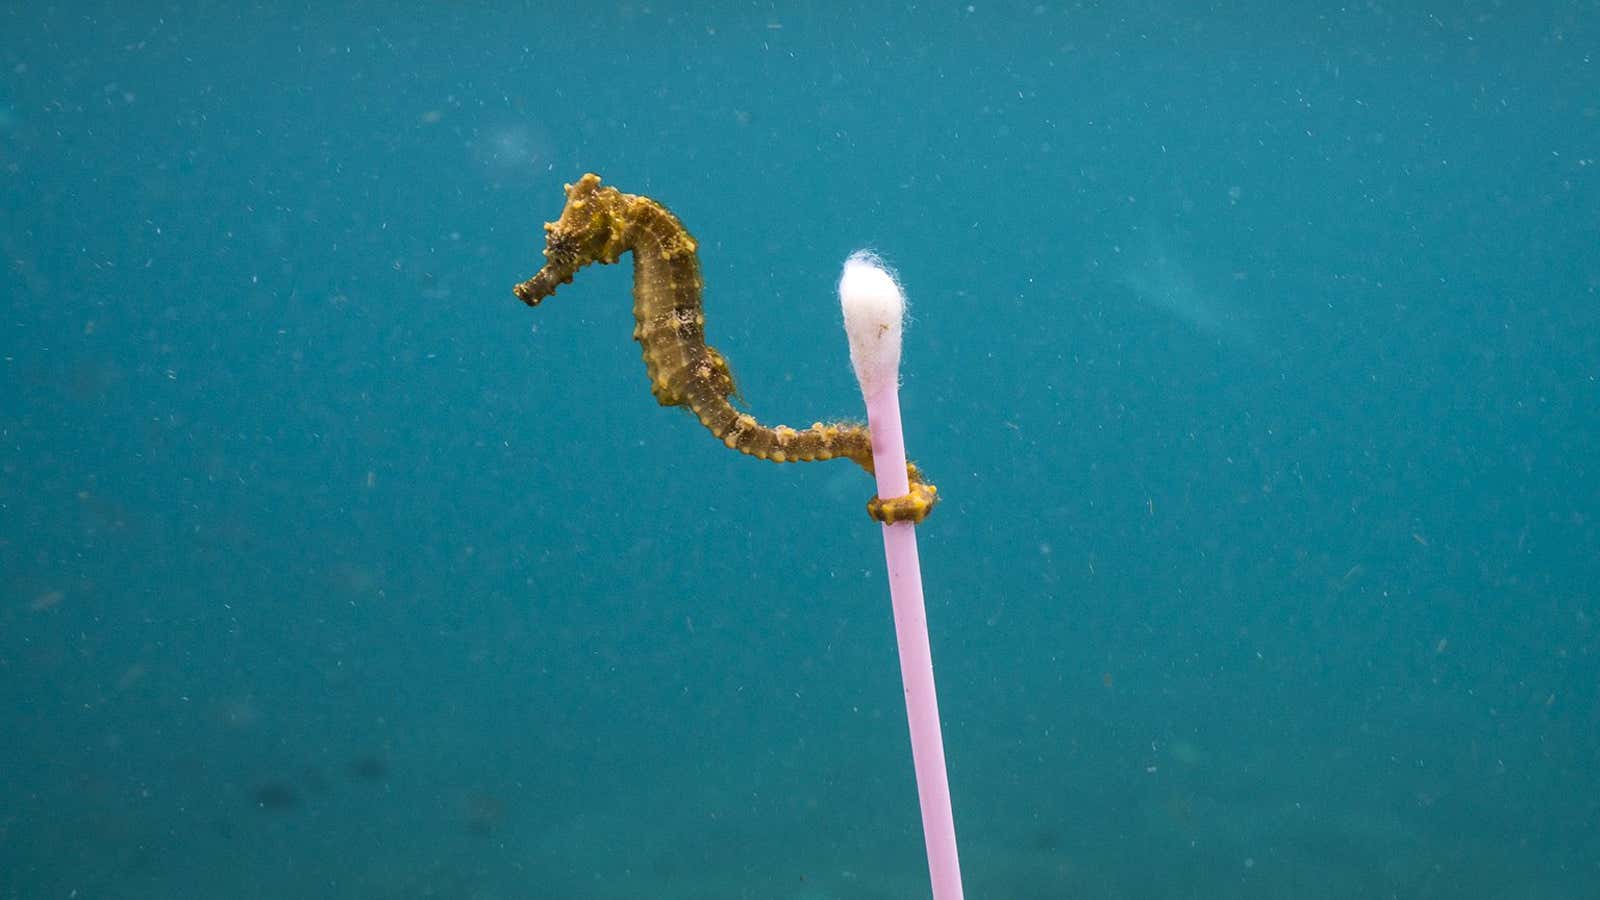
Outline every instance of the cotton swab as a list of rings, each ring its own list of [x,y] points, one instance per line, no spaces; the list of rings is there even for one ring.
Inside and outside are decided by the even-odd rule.
[[[881,525],[924,835],[934,900],[962,900],[963,894],[930,649],[915,527],[910,521]],[[910,491],[898,394],[905,297],[893,274],[872,254],[858,251],[847,260],[838,286],[853,365],[866,403],[878,497],[901,497]]]

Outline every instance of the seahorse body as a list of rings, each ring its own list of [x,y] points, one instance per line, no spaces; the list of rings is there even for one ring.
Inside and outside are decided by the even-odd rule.
[[[673,213],[652,199],[601,186],[599,176],[587,173],[575,184],[566,186],[567,202],[558,221],[546,223],[545,265],[531,278],[513,288],[517,297],[535,307],[589,263],[616,263],[625,251],[634,255],[634,338],[640,343],[653,395],[662,406],[684,406],[726,446],[759,458],[782,462],[848,458],[870,473],[874,469],[869,429],[854,423],[816,423],[804,430],[765,426],[729,402],[737,388],[723,355],[705,342],[702,298],[703,284],[694,240]],[[868,504],[869,515],[882,522],[922,521],[937,501],[937,489],[908,464],[910,492],[901,498],[873,498]]]

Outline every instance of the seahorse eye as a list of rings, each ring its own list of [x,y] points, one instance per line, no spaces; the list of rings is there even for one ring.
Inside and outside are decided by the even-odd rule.
[[[569,232],[552,232],[548,237],[544,255],[548,262],[555,265],[569,267],[575,262],[579,249],[579,243]]]

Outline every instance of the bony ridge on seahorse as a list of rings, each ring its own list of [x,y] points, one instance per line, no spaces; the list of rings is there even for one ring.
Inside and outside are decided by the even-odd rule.
[[[639,342],[654,396],[662,406],[684,406],[726,446],[762,459],[787,462],[848,458],[870,473],[874,470],[870,434],[865,426],[853,423],[816,423],[803,430],[782,426],[767,427],[729,402],[737,390],[725,357],[705,342],[701,276],[696,243],[673,213],[652,199],[601,186],[600,178],[591,172],[566,188],[567,202],[558,221],[546,223],[545,265],[531,278],[515,287],[515,295],[535,307],[589,263],[617,263],[624,252],[634,252],[634,338]],[[870,516],[883,523],[923,521],[937,501],[937,488],[925,480],[915,465],[907,464],[910,491],[902,497],[874,498],[866,504]]]

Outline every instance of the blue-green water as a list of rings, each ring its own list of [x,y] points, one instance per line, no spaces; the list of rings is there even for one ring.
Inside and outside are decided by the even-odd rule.
[[[1600,6],[1565,4],[935,4],[859,11],[634,3],[576,11],[460,5],[6,4],[0,50],[0,898],[918,898],[928,893],[877,527],[862,512],[872,484],[847,462],[778,467],[725,451],[689,416],[652,401],[631,332],[627,270],[594,268],[534,312],[514,301],[569,181],[586,171],[669,204],[700,239],[711,341],[727,353],[754,412],[791,425],[860,413],[832,288],[845,255],[870,245],[896,263],[913,302],[903,381],[909,445],[946,498],[920,531],[958,829],[970,898],[1585,898],[1600,887],[1600,135]]]

